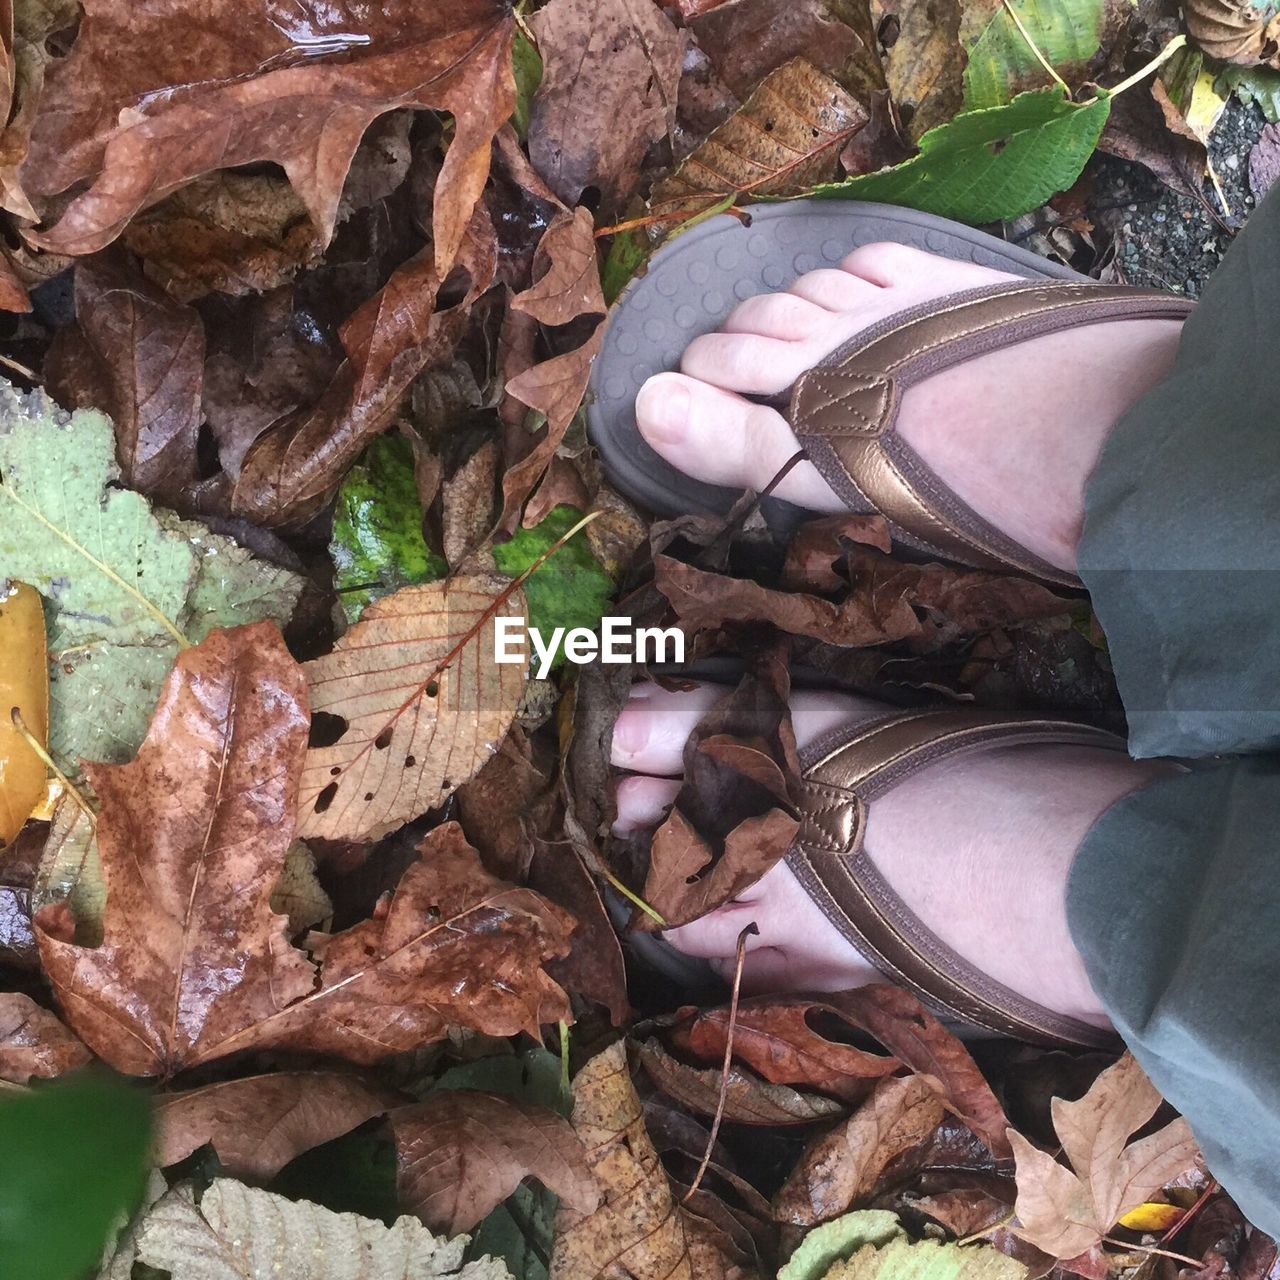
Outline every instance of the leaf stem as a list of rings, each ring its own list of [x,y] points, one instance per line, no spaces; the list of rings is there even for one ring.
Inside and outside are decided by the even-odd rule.
[[[1152,61],[1117,85],[1104,91],[1105,96],[1112,98],[1126,91],[1160,68],[1173,54],[1186,45],[1187,39],[1186,34],[1181,34],[1170,41],[1165,47]],[[1095,97],[1091,103],[1083,105],[1092,105],[1099,100]]]
[[[1019,33],[1032,53],[1055,83],[1059,85],[1069,97],[1070,91],[1068,85],[1056,71],[1043,53],[1036,44],[1016,12],[1010,0],[1003,0],[1004,6]]]
[[[570,1076],[570,1036],[568,1023],[560,1019],[559,1026],[560,1052],[560,1085],[562,1101],[571,1101],[572,1095]]]
[[[1186,1255],[1154,1246],[1150,1246],[1125,1242],[1110,1236],[1103,1235],[1102,1239],[1103,1243],[1114,1245],[1130,1252],[1138,1252],[1146,1255],[1164,1257],[1198,1268],[1204,1266],[1203,1259],[1197,1260]]]
[[[955,1243],[959,1246],[964,1246],[974,1243],[987,1237],[996,1231],[1008,1226],[1015,1220],[1016,1214],[1015,1209],[1010,1209],[1003,1217],[981,1230],[959,1239]]]
[[[598,869],[603,878],[618,892],[640,910],[649,916],[661,927],[665,927],[666,921],[655,909],[614,875],[612,871],[602,862],[598,862]]]
[[[11,708],[11,720],[16,730],[29,747],[55,776],[65,791],[73,800],[89,820],[91,826],[96,829],[96,815],[80,791],[60,768],[27,726],[19,708],[15,706]]]

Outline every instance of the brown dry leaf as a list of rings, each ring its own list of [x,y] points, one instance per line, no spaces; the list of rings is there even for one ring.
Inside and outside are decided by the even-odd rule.
[[[432,1231],[448,1236],[470,1231],[513,1192],[526,1177],[534,1177],[575,1212],[589,1216],[599,1205],[601,1194],[581,1142],[569,1122],[543,1107],[492,1094],[461,1090],[440,1090],[416,1105],[397,1108],[389,1117],[397,1152],[400,1205],[420,1218]]]
[[[870,1052],[827,1037],[821,1030],[824,1024],[848,1022],[842,1010],[817,998],[764,996],[740,1003],[733,1039],[733,1054],[771,1083],[810,1086],[849,1102],[863,1099],[877,1080],[900,1069],[902,1064],[893,1056]],[[722,1060],[728,1034],[729,1012],[727,1008],[679,1011],[685,1020],[673,1027],[672,1042],[679,1048],[713,1061]],[[857,1031],[865,1029],[859,1020],[852,1022]]]
[[[1229,62],[1247,66],[1264,64],[1280,70],[1280,14],[1273,13],[1270,6],[1260,7],[1247,0],[1186,0],[1184,10],[1187,29],[1198,45],[1210,56]]]
[[[47,766],[17,728],[11,714],[16,710],[21,714],[28,731],[41,746],[47,744],[49,720],[49,669],[45,620],[40,593],[32,586],[0,577],[0,652],[5,656],[0,676],[0,851],[8,850],[46,792]]]
[[[48,357],[45,386],[67,408],[94,408],[108,413],[114,423],[119,463],[127,486],[173,503],[195,479],[206,336],[200,316],[145,278],[126,254],[110,253],[79,263],[75,270],[76,323],[59,331]]]
[[[836,566],[844,561],[850,544],[869,545],[887,554],[891,552],[891,540],[886,519],[880,515],[844,514],[804,522],[788,543],[782,575],[783,584],[793,589],[806,589],[821,592],[835,592],[849,585],[847,577],[836,572]]]
[[[758,1126],[788,1126],[805,1124],[844,1115],[847,1109],[843,1104],[821,1095],[801,1092],[787,1086],[767,1083],[744,1068],[731,1066],[725,1089],[724,1120]],[[696,1113],[710,1117],[716,1113],[722,1089],[722,1069],[691,1067],[666,1053],[655,1039],[650,1039],[639,1046],[640,1061],[647,1074],[660,1089]]]
[[[474,574],[403,589],[373,603],[339,641],[332,653],[305,664],[312,713],[342,720],[341,735],[329,745],[315,746],[307,751],[300,788],[299,835],[329,838],[367,838],[391,829],[429,810],[478,772],[510,730],[527,681],[526,665],[496,662],[494,615],[526,617],[523,595],[497,574]]]
[[[652,0],[552,0],[530,18],[543,62],[543,78],[532,103],[528,139],[530,157],[536,170],[561,200],[575,206],[586,188],[596,188],[606,209],[619,208],[636,187],[646,150],[673,131],[684,39]]]
[[[1069,1102],[1055,1096],[1052,1103],[1053,1122],[1071,1168],[1065,1167],[1011,1128],[1008,1134],[1016,1159],[1018,1234],[1043,1251],[1060,1259],[1073,1259],[1098,1245],[1119,1218],[1194,1166],[1199,1150],[1186,1121],[1180,1117],[1147,1138],[1126,1146],[1131,1135],[1147,1123],[1162,1102],[1159,1094],[1131,1054],[1126,1053],[1116,1064],[1102,1073],[1082,1099]]]
[[[286,942],[286,921],[267,905],[293,834],[298,770],[308,731],[304,679],[272,624],[263,623],[212,633],[204,642],[181,653],[164,686],[150,729],[134,761],[125,765],[86,764],[86,774],[102,805],[96,835],[107,894],[101,946],[77,947],[65,934],[66,911],[43,908],[35,919],[43,964],[69,1022],[85,1041],[118,1070],[133,1074],[164,1075],[221,1053],[220,1045],[313,989],[313,966]]]
[[[1261,200],[1280,179],[1280,124],[1267,124],[1250,152],[1248,159],[1249,186],[1255,200]]]
[[[321,510],[366,443],[388,425],[409,385],[428,365],[447,360],[460,336],[474,301],[493,283],[496,249],[492,227],[480,213],[468,225],[459,253],[471,283],[466,296],[449,308],[434,310],[442,280],[429,249],[399,267],[381,291],[361,306],[343,325],[339,335],[347,356],[315,403],[265,430],[246,451],[232,497],[233,513],[267,525],[297,524]]]
[[[27,286],[18,274],[7,254],[2,254],[0,258],[0,310],[17,313],[28,313],[33,309],[27,290]]]
[[[981,0],[961,6],[960,0],[938,0],[926,5],[910,0],[880,0],[873,8],[883,33],[886,19],[895,24],[893,37],[884,56],[886,80],[894,102],[902,112],[909,137],[914,141],[928,130],[953,118],[963,106],[965,55],[961,30],[980,30],[986,19],[1000,5],[992,0]]]
[[[440,275],[451,265],[488,174],[491,140],[514,106],[511,48],[514,20],[500,0],[457,0],[445,6],[395,0],[362,10],[353,36],[352,15],[321,0],[296,0],[285,17],[269,6],[245,6],[237,0],[210,0],[193,25],[187,0],[161,0],[141,7],[126,0],[87,0],[80,32],[69,56],[51,70],[21,176],[29,194],[47,197],[87,184],[37,242],[53,252],[91,253],[113,240],[135,214],[204,173],[269,160],[281,165],[309,211],[323,244],[331,237],[345,176],[361,136],[372,121],[391,109],[413,107],[449,111],[456,128],[435,190],[433,219],[435,264]]]
[[[220,1082],[183,1092],[156,1096],[154,1107],[155,1134],[153,1155],[157,1166],[163,1168],[184,1159],[202,1145],[212,1144],[225,1171],[238,1178],[269,1179],[301,1153],[339,1137],[396,1105],[400,1097],[393,1091],[340,1071],[287,1071]]]
[[[655,186],[651,203],[652,212],[666,217],[691,216],[708,208],[730,193],[747,196],[795,194],[837,175],[840,154],[851,137],[869,121],[868,112],[836,82],[799,57],[772,72],[740,108],[688,157],[677,172]]]
[[[774,1215],[779,1221],[811,1227],[846,1212],[871,1191],[884,1168],[893,1159],[928,1139],[943,1118],[944,1108],[928,1082],[917,1076],[881,1080],[869,1099],[844,1122],[812,1143],[801,1157],[795,1170],[774,1198]]]
[[[93,1057],[82,1042],[51,1012],[36,1004],[29,996],[19,993],[0,993],[0,1080],[24,1085],[32,1077],[51,1078],[87,1064]]]
[[[503,508],[501,527],[513,532],[519,521],[520,509],[549,465],[580,405],[588,383],[591,365],[600,347],[605,306],[599,279],[591,214],[584,208],[556,215],[539,244],[534,269],[540,272],[531,288],[511,299],[513,312],[555,327],[580,317],[600,317],[579,347],[529,367],[507,381],[505,389],[509,397],[545,415],[547,424],[524,455],[510,460],[503,478]]]

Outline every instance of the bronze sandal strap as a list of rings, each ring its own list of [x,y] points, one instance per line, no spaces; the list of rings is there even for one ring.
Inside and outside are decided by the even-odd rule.
[[[1055,282],[1019,283],[983,287],[944,298],[890,317],[855,336],[798,379],[776,402],[784,409],[807,454],[831,486],[854,510],[872,508],[887,517],[895,539],[915,548],[978,567],[1017,571],[1076,587],[1079,579],[1043,562],[995,529],[944,485],[894,430],[903,391],[934,373],[991,351],[1073,326],[1125,319],[1185,318],[1195,305],[1185,298],[1123,286]]]
[[[801,756],[804,784],[801,828],[785,860],[808,893],[848,940],[888,978],[911,990],[944,1017],[950,1016],[1004,1036],[1059,1046],[1110,1046],[1116,1038],[1108,1031],[1044,1009],[975,969],[924,926],[878,872],[862,847],[869,804],[908,776],[934,762],[967,751],[1026,743],[1045,743],[1099,746],[1124,751],[1123,740],[1105,731],[1064,720],[994,713],[972,708],[946,708],[910,712],[844,729],[810,746]]]

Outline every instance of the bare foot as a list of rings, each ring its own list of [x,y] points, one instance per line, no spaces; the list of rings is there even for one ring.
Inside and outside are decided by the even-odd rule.
[[[1101,748],[1029,745],[981,752],[939,762],[902,782],[870,807],[865,850],[885,879],[928,929],[978,969],[1025,997],[1064,1015],[1103,1026],[1108,1024],[1067,928],[1065,902],[1066,879],[1078,846],[1093,822],[1121,797],[1170,771],[1168,762],[1137,761]],[[882,979],[809,898],[785,864],[778,865],[734,902],[664,936],[681,951],[708,959],[722,974],[731,970],[737,935],[753,919],[761,932],[749,940],[743,983],[752,991],[838,990]],[[631,773],[617,787],[618,829],[624,831],[658,824],[678,791],[684,742],[697,722],[724,690],[712,684],[673,694],[649,683],[639,684],[615,725],[612,762]],[[792,697],[793,722],[800,747],[842,725],[885,715],[892,709],[871,700],[824,692],[796,691]]]
[[[1127,409],[1170,370],[1181,326],[1178,320],[1126,320],[1080,327],[1008,347],[935,374],[905,393],[897,427],[906,441],[950,488],[990,523],[1038,557],[1068,572],[1075,571],[1085,485],[1111,428]],[[731,487],[763,488],[799,447],[783,416],[738,394],[776,394],[847,339],[890,314],[966,289],[1016,279],[997,271],[888,242],[857,248],[838,267],[806,273],[784,292],[753,297],[734,308],[719,332],[695,338],[684,353],[681,374],[659,374],[643,385],[636,402],[637,424],[649,444],[673,465],[698,479]],[[791,470],[776,493],[813,511],[832,512],[845,507],[810,463]]]

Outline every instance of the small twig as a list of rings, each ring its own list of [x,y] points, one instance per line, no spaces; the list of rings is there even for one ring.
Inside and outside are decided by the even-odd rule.
[[[709,206],[699,209],[684,207],[666,213],[652,214],[627,220],[598,229],[594,233],[595,239],[642,227],[658,225],[668,222],[701,220],[719,213],[726,213],[745,223],[751,216],[744,211],[733,207],[733,203],[739,193],[747,192],[750,188],[742,188],[740,192],[733,192]]]
[[[43,381],[39,374],[28,368],[17,361],[0,354],[0,364],[16,372],[36,385],[40,385]]]
[[[1181,1215],[1164,1234],[1159,1241],[1161,1247],[1168,1245],[1185,1227],[1207,1202],[1212,1195],[1218,1190],[1219,1185],[1216,1178],[1210,1178],[1209,1182],[1194,1204]]]
[[[735,967],[718,1103],[702,1160],[691,1184],[680,1203],[687,1203],[697,1190],[710,1163],[725,1109],[742,974],[745,961],[746,943],[748,936],[759,935],[759,930],[754,921],[743,928],[737,938]]]
[[[1164,1257],[1198,1268],[1203,1265],[1203,1260],[1194,1258],[1155,1246],[1149,1246],[1122,1241],[1110,1236],[1102,1236],[1102,1242],[1116,1246],[1130,1252],[1137,1252],[1148,1255]]]
[[[11,719],[17,732],[55,776],[64,789],[87,817],[92,827],[96,828],[96,815],[84,796],[54,761],[45,748],[31,732],[26,725],[19,708],[15,706],[11,708]]]
[[[994,1232],[1011,1224],[1016,1216],[1016,1211],[1011,1208],[1007,1214],[984,1229],[957,1240],[956,1245],[964,1246],[978,1241],[987,1237]]]
[[[666,921],[660,913],[614,875],[610,869],[601,861],[599,865],[599,871],[602,876],[611,886],[636,907],[650,917],[661,927],[665,927]]]
[[[1068,96],[1070,92],[1068,85],[1056,71],[1043,53],[1038,47],[1011,4],[1010,0],[1003,0],[1004,7],[1030,50],[1050,77],[1059,85]]]
[[[559,1026],[560,1048],[560,1085],[562,1098],[568,1100],[571,1096],[569,1046],[569,1027],[566,1021],[560,1019]]]
[[[1231,209],[1219,178],[1210,159],[1206,156],[1206,168],[1216,194],[1221,205],[1225,216],[1231,217]]]

